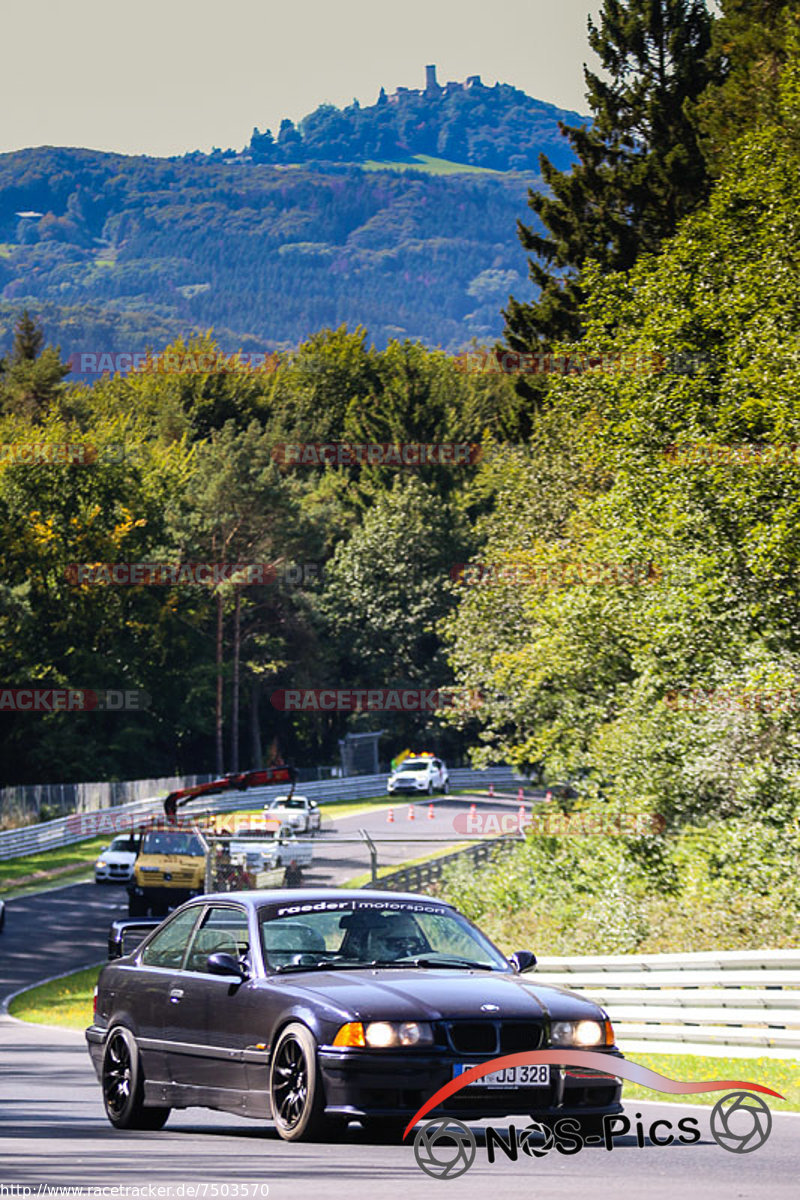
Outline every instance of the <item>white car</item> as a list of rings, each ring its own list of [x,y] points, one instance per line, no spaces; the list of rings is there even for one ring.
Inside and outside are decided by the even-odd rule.
[[[95,883],[114,882],[126,883],[133,878],[133,869],[137,854],[137,841],[128,835],[122,835],[114,838],[110,845],[102,850],[95,864]]]
[[[265,816],[278,819],[291,830],[298,832],[314,832],[319,830],[321,826],[321,815],[317,802],[304,796],[295,795],[291,797],[279,796],[263,807]]]
[[[410,757],[405,759],[396,770],[391,773],[387,785],[389,794],[407,793],[411,794],[420,793],[431,795],[435,790],[447,795],[449,791],[449,778],[446,766],[442,760],[431,755]]]

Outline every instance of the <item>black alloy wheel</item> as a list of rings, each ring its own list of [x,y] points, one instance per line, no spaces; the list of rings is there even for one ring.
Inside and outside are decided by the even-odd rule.
[[[300,1023],[292,1023],[283,1030],[275,1047],[270,1066],[270,1091],[273,1119],[279,1134],[284,1140],[293,1141],[318,1139],[331,1132],[333,1123],[324,1116],[324,1096],[317,1063],[316,1042],[310,1030]]]
[[[104,1105],[109,1120],[116,1128],[158,1130],[164,1125],[171,1111],[169,1107],[145,1107],[143,1102],[144,1092],[144,1080],[139,1052],[134,1038],[130,1031],[120,1026],[111,1031],[106,1042],[103,1059],[101,1076]]]

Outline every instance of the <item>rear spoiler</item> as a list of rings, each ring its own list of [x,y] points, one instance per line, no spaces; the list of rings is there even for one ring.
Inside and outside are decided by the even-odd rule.
[[[162,919],[120,919],[113,921],[109,927],[108,936],[108,959],[111,960],[130,953],[138,947],[144,939],[146,935],[162,923]]]
[[[225,776],[207,783],[177,790],[169,794],[164,801],[164,811],[168,821],[175,822],[177,809],[197,798],[229,790],[245,790],[251,787],[259,787],[279,783],[291,783],[290,797],[293,793],[296,781],[296,774],[293,768],[284,764],[272,767]]]

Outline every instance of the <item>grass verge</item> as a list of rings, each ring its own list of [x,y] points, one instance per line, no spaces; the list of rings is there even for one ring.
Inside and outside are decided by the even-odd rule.
[[[800,1061],[776,1059],[765,1056],[753,1059],[702,1057],[686,1054],[635,1054],[629,1055],[632,1060],[670,1078],[685,1081],[696,1081],[722,1079],[740,1080],[762,1084],[780,1093],[786,1098],[782,1101],[767,1095],[763,1097],[772,1111],[800,1111]],[[623,1089],[623,1100],[670,1100],[681,1104],[714,1105],[724,1092],[676,1096],[666,1096],[654,1090],[626,1082]]]
[[[92,1022],[93,992],[102,963],[27,990],[16,997],[9,1006],[10,1015],[27,1022],[83,1030]]]

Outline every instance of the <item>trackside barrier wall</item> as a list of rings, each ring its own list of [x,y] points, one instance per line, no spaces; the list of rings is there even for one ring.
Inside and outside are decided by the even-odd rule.
[[[476,865],[489,861],[499,846],[507,843],[507,839],[499,838],[491,841],[482,841],[476,845],[431,859],[430,861],[410,866],[380,877],[376,883],[366,883],[363,888],[404,892],[414,892],[423,891],[430,884],[440,879],[445,867],[463,858],[467,859]]]
[[[109,838],[125,829],[122,822],[163,815],[163,800],[170,790],[185,784],[185,780],[142,780],[152,789],[148,797],[131,803],[65,817],[16,830],[0,832],[0,860],[27,855],[76,843],[96,834],[106,834]],[[386,795],[386,774],[297,784],[298,790],[321,805],[335,801],[369,799]],[[187,815],[202,812],[219,813],[259,807],[287,791],[287,784],[211,795],[188,804],[181,812]],[[456,769],[449,773],[451,788],[487,788],[489,784],[519,786],[522,780],[513,776],[509,767],[497,767],[484,770]]]
[[[563,957],[539,958],[533,973],[544,982],[586,994],[605,1008],[615,1028],[618,1043],[625,1052],[678,1053],[740,1058],[765,1057],[800,1060],[800,949],[671,954]]]

